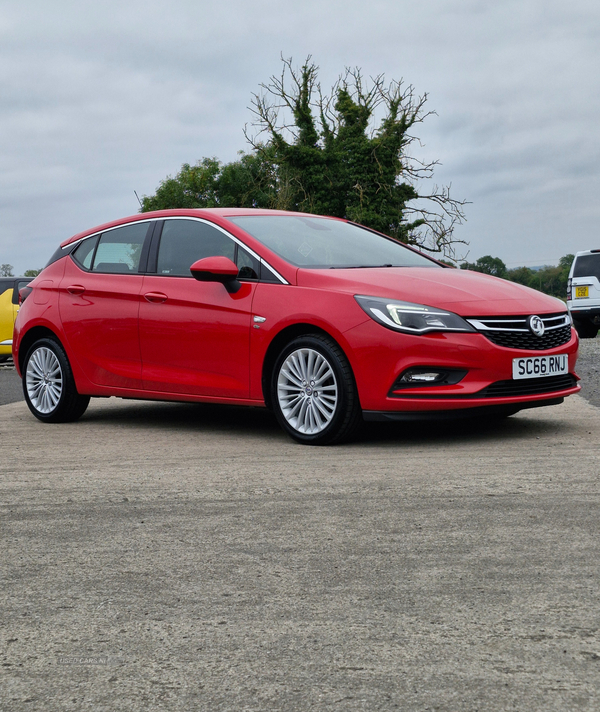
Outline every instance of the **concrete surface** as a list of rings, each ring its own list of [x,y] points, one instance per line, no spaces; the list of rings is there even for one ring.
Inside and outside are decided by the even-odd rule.
[[[22,382],[11,362],[0,364],[0,406],[24,400],[23,399]]]
[[[287,710],[596,710],[600,709],[599,458],[600,411],[575,395],[559,406],[528,411],[497,423],[371,427],[356,444],[330,448],[309,448],[291,443],[266,412],[215,407],[95,400],[80,423],[49,426],[35,421],[22,402],[0,407],[2,559],[0,708],[17,712],[24,710]]]

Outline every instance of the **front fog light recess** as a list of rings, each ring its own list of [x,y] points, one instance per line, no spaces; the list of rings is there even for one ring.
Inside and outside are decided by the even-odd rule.
[[[404,373],[400,380],[401,383],[425,383],[429,384],[443,380],[445,372],[441,371],[422,371],[413,369]]]
[[[420,367],[411,367],[402,372],[393,384],[390,394],[391,395],[400,390],[405,389],[433,386],[443,386],[454,385],[458,383],[464,378],[467,373],[467,369],[458,369],[442,367],[422,366]]]

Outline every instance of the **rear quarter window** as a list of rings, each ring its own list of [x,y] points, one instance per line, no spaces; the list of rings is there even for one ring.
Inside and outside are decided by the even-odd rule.
[[[92,262],[95,248],[99,239],[99,234],[98,236],[83,240],[80,244],[74,251],[72,254],[73,259],[81,266],[87,270],[91,269]]]

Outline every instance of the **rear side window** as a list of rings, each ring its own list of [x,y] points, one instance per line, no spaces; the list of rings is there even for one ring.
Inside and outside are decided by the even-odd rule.
[[[600,282],[600,253],[594,253],[596,254],[582,255],[576,258],[576,260],[573,272],[573,277],[588,277],[592,276],[597,278]]]
[[[137,223],[111,230],[102,234],[98,243],[93,261],[92,271],[107,273],[138,273],[142,250],[148,229],[148,223]]]

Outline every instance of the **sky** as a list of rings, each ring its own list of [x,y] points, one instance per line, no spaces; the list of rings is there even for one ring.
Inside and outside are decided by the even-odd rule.
[[[365,77],[380,75],[412,85],[417,95],[428,93],[426,109],[437,112],[418,126],[419,143],[410,150],[418,159],[440,161],[432,183],[451,186],[452,196],[469,201],[465,209],[467,221],[456,229],[456,237],[469,243],[461,252],[471,261],[488,254],[499,257],[509,266],[555,264],[563,254],[600,247],[600,4],[595,0],[504,0],[500,4],[482,0],[370,0],[303,0],[207,2],[203,0],[97,0],[92,3],[79,0],[0,0],[0,262],[13,265],[15,274],[42,267],[61,241],[83,230],[139,211],[136,195],[152,195],[163,178],[206,156],[229,162],[248,147],[242,129],[251,122],[250,99],[273,74],[280,74],[282,54],[300,66],[309,54],[319,67],[322,86],[329,89],[346,67],[360,67]],[[424,194],[432,188],[425,182],[417,188]]]

